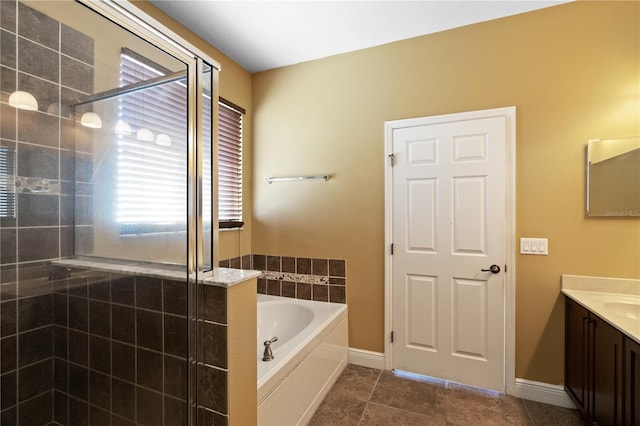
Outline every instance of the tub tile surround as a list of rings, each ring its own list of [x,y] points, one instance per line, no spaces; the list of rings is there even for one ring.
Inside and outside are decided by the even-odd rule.
[[[219,266],[242,269],[249,269],[261,271],[261,275],[258,279],[258,293],[286,297],[318,301],[327,301],[337,303],[346,303],[346,261],[341,259],[309,258],[254,254],[219,261]]]
[[[54,407],[59,399],[54,389],[56,374],[61,374],[56,357],[54,308],[56,301],[50,278],[50,261],[71,255],[72,232],[73,130],[75,126],[69,116],[69,109],[61,107],[92,92],[91,84],[80,87],[76,82],[93,82],[93,39],[17,1],[0,1],[0,145],[14,150],[16,161],[15,194],[16,216],[0,218],[0,411],[0,424],[5,425],[40,425],[52,423],[54,416]],[[38,99],[39,111],[18,110],[7,105],[10,94],[17,89],[31,92]],[[82,52],[66,47],[84,45]],[[82,67],[60,66],[64,63]]]

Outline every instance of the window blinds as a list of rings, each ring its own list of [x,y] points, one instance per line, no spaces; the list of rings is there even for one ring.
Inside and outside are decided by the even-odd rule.
[[[179,231],[185,229],[187,200],[186,175],[187,94],[185,80],[160,85],[128,94],[119,98],[119,119],[127,123],[132,129],[131,134],[118,134],[117,187],[117,220],[121,227],[121,234]],[[124,86],[154,78],[166,74],[166,70],[151,66],[133,52],[122,50],[121,61],[120,84]],[[167,135],[171,143],[160,143],[159,134]],[[146,137],[142,137],[141,129],[147,129]]]
[[[9,218],[15,218],[15,152],[11,149],[4,147],[0,147],[0,217]]]
[[[219,215],[220,227],[235,227],[242,226],[242,211],[242,111],[223,100],[219,104],[219,146],[218,187]]]
[[[136,233],[169,231],[178,228],[183,229],[186,218],[186,160],[186,85],[183,80],[123,96],[120,101],[119,119],[128,123],[133,130],[132,135],[119,135],[118,184],[118,221],[121,225],[121,233]],[[225,228],[242,226],[242,118],[245,110],[220,98],[219,109],[218,219],[221,227]],[[123,49],[121,57],[121,82],[122,86],[168,74],[170,71],[127,49]],[[206,211],[212,204],[211,142],[203,145],[203,218],[206,229],[212,218]],[[205,91],[203,107],[203,141],[211,141],[212,117],[211,93]],[[141,128],[151,129],[155,137],[160,133],[168,135],[171,140],[171,146],[162,146],[150,141],[141,141],[136,138],[136,132]]]

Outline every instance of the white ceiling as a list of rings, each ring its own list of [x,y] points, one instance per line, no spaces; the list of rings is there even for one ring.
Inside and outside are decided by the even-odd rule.
[[[250,72],[257,72],[401,40],[556,5],[567,1],[542,1],[505,0],[485,1],[473,0],[417,1],[398,0],[394,1],[272,1],[150,0],[153,4],[193,31]]]

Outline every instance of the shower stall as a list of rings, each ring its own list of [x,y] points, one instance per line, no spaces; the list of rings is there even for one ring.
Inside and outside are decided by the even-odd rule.
[[[226,354],[199,350],[204,320],[224,325],[226,318],[217,319],[216,289],[201,286],[202,278],[216,263],[215,183],[218,63],[173,35],[163,34],[156,23],[141,20],[131,5],[107,2],[0,1],[0,421],[1,425],[194,425],[198,416],[201,424],[228,424]]]

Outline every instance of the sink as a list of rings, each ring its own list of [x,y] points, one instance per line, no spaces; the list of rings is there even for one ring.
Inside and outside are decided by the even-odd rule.
[[[640,320],[640,305],[632,302],[605,302],[603,306],[613,314],[617,316],[621,316],[625,318],[636,320]]]

